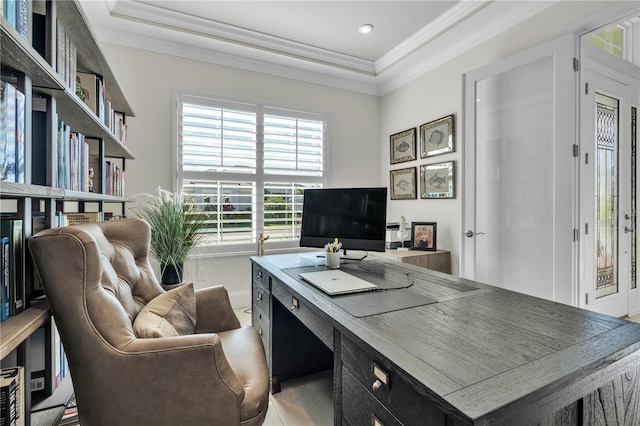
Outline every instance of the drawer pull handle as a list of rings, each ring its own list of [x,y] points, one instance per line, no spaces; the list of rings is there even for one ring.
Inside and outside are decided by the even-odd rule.
[[[257,298],[258,302],[259,301],[263,300],[263,296],[262,293],[258,293]]]
[[[377,391],[379,389],[383,386],[383,384],[380,380],[377,380],[373,383],[372,387],[373,391]]]
[[[262,270],[258,270],[256,277],[257,278],[259,279],[262,278]]]
[[[292,297],[292,305],[289,309],[292,311],[299,308],[299,300],[294,297]]]
[[[263,330],[261,329],[258,330],[260,336],[264,335],[263,334]]]

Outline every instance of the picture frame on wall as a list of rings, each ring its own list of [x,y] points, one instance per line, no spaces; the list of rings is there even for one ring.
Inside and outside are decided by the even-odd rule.
[[[416,148],[417,144],[416,137],[417,133],[415,128],[413,128],[394,134],[390,136],[390,163],[395,164],[415,160],[417,159]]]
[[[420,157],[425,158],[437,155],[454,152],[454,114],[426,123],[420,126]]]
[[[413,199],[417,199],[417,171],[416,167],[411,167],[409,168],[399,169],[390,171],[390,196],[391,200]]]
[[[435,164],[422,165],[420,168],[420,190],[422,199],[440,199],[455,198],[455,178],[454,161],[449,161]]]
[[[411,249],[415,250],[436,251],[437,231],[437,222],[412,222],[411,241]]]

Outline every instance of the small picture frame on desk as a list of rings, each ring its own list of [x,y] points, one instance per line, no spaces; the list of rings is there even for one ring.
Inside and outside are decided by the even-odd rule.
[[[411,250],[436,251],[437,223],[435,222],[412,222],[411,241]]]

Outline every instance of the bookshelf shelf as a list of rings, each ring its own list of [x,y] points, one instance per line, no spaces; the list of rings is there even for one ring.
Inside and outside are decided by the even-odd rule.
[[[97,193],[84,192],[76,191],[64,190],[64,195],[60,197],[66,201],[90,201],[88,202],[96,201],[115,202],[120,203],[129,201],[127,198],[114,196],[105,195]]]
[[[25,184],[3,181],[0,184],[0,193],[2,194],[2,198],[20,198],[24,197],[39,198],[44,198],[59,199],[64,197],[64,190],[40,185]]]
[[[31,302],[31,307],[23,312],[8,319],[2,322],[2,326],[0,330],[0,359],[2,359],[15,349],[36,330],[47,322],[51,315],[48,303],[44,300],[39,300]]]

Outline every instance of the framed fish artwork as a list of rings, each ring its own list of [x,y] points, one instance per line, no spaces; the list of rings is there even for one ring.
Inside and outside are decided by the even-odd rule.
[[[390,196],[391,200],[410,199],[417,199],[417,171],[416,167],[411,167],[409,168],[399,169],[390,171]]]
[[[453,114],[425,124],[420,126],[420,133],[421,145],[420,158],[426,158],[436,155],[454,152],[454,116]]]
[[[415,128],[394,134],[390,136],[390,163],[393,164],[415,160],[417,159],[416,150],[417,143],[416,138],[417,133]]]
[[[454,161],[439,163],[420,166],[420,182],[421,198],[425,199],[442,198],[455,198],[455,184]]]

